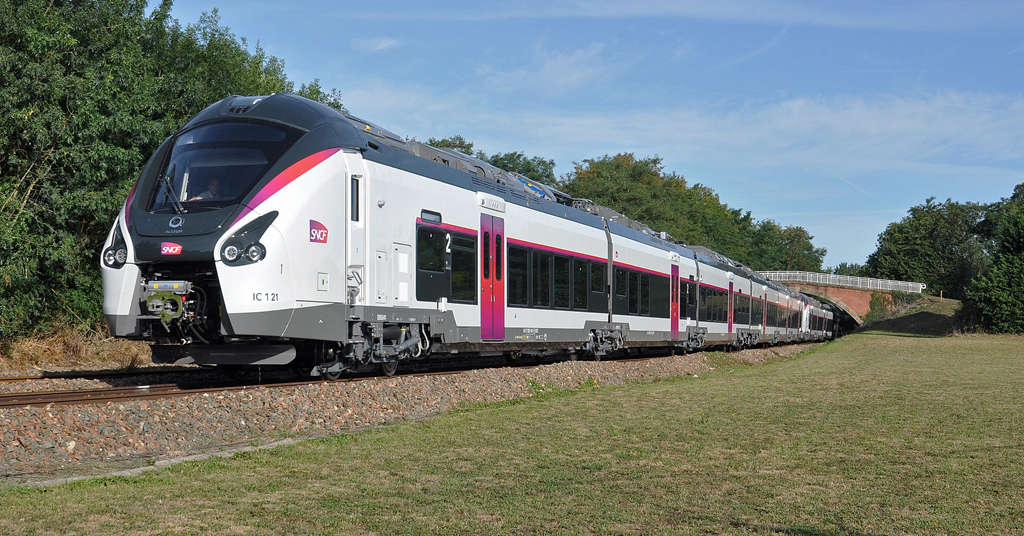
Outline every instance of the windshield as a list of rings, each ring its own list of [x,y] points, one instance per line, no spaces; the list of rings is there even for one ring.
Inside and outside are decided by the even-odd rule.
[[[254,123],[226,122],[211,124],[193,129],[179,136],[171,151],[170,157],[155,186],[149,210],[153,212],[175,211],[177,205],[188,211],[218,208],[238,202],[300,135],[296,132],[280,127]]]

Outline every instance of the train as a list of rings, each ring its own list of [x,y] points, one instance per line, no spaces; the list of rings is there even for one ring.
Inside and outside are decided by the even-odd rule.
[[[749,268],[706,247],[686,245],[616,211],[500,168],[467,154],[406,139],[368,121],[293,94],[230,96],[209,106],[163,142],[148,159],[111,228],[100,253],[104,314],[112,335],[151,342],[154,361],[206,365],[293,366],[311,375],[331,377],[375,367],[390,375],[405,361],[470,356],[559,356],[592,358],[649,351],[690,351],[713,346],[746,347],[833,338],[836,318],[833,307],[762,277]]]

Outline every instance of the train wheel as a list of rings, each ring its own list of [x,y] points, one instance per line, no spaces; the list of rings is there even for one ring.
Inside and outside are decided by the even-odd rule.
[[[393,361],[388,361],[381,363],[380,367],[383,374],[387,376],[393,376],[396,374],[398,366],[398,361],[397,360]]]
[[[324,377],[328,380],[332,381],[336,381],[340,379],[342,375],[341,371],[329,371],[324,373]]]

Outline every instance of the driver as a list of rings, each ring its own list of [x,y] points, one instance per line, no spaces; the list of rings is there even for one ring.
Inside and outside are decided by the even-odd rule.
[[[220,193],[220,178],[214,177],[207,184],[206,190],[187,200],[190,201],[196,201],[213,200],[218,198]]]

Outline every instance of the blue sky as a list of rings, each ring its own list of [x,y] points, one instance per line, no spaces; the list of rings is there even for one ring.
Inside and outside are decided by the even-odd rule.
[[[625,151],[664,157],[665,167],[713,188],[728,205],[750,210],[755,217],[808,228],[818,246],[829,249],[824,263],[863,262],[885,226],[928,197],[987,202],[1008,195],[1024,174],[1024,2],[787,2],[783,1],[637,2],[610,1],[485,3],[371,2],[278,2],[222,0],[217,3],[177,1],[173,13],[184,25],[217,6],[223,25],[284,60],[289,77],[298,82],[319,78],[324,86],[339,88],[350,111],[400,134],[421,139],[461,134],[488,153],[518,150],[556,160],[559,175],[571,171],[574,161]]]

